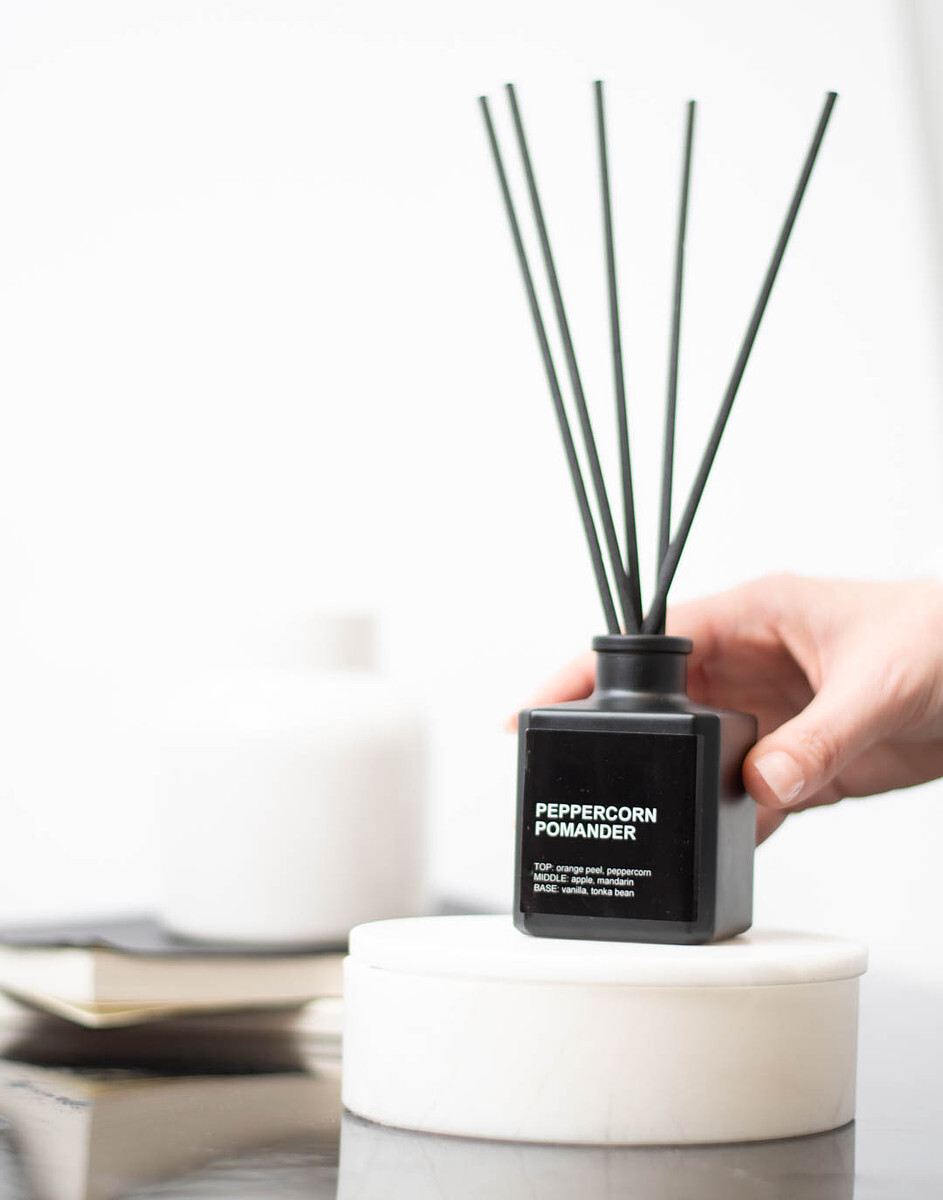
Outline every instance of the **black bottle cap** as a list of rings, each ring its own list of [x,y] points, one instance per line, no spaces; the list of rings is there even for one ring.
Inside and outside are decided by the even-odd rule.
[[[693,642],[688,638],[649,634],[632,634],[630,635],[605,635],[594,637],[591,648],[598,652],[630,653],[653,653],[690,654],[693,648]]]

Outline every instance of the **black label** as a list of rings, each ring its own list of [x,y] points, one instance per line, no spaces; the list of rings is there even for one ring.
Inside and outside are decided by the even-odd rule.
[[[695,918],[696,736],[530,729],[526,734],[520,905],[522,912],[692,922]]]

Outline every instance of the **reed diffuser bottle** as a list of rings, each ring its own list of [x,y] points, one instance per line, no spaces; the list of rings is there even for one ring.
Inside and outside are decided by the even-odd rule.
[[[594,640],[597,662],[596,688],[588,699],[527,710],[520,715],[517,843],[514,920],[520,931],[541,936],[671,943],[703,943],[733,936],[751,925],[755,809],[742,784],[740,767],[758,732],[754,717],[695,704],[687,694],[687,659],[693,643],[664,633],[667,598],[837,97],[828,93],[683,514],[671,536],[672,483],[686,226],[695,114],[694,101],[688,103],[675,262],[656,585],[647,614],[642,607],[617,289],[608,160],[602,85],[595,83],[595,104],[625,542],[619,546],[515,89],[507,85],[510,112],[602,534],[600,541],[488,101],[481,97],[482,114],[609,633]]]
[[[751,924],[755,811],[739,780],[742,759],[756,738],[756,723],[752,716],[712,709],[693,703],[686,693],[687,658],[693,643],[673,636],[615,636],[596,637],[597,671],[595,692],[586,700],[534,709],[521,714],[515,922],[522,931],[547,936],[644,941],[705,942],[742,932]]]

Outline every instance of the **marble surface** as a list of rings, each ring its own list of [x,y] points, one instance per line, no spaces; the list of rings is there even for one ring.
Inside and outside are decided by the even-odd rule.
[[[98,1033],[71,1029],[49,1017],[0,1033],[0,1199],[10,1200],[115,1200],[119,1197],[248,1200],[354,1199],[467,1200],[571,1200],[655,1200],[814,1200],[910,1200],[943,1194],[943,1102],[941,1006],[943,994],[876,977],[863,980],[858,1120],[836,1132],[785,1141],[714,1147],[617,1149],[493,1143],[407,1133],[370,1124],[340,1112],[337,1044],[298,1037],[276,1029],[202,1032],[176,1028]]]

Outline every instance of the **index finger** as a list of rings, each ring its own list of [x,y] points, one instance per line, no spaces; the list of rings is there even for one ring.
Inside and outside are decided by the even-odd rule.
[[[595,655],[591,651],[573,660],[554,674],[537,689],[523,708],[531,708],[578,699],[584,699],[590,695],[595,685]],[[517,713],[506,721],[506,729],[515,730],[517,722]]]

